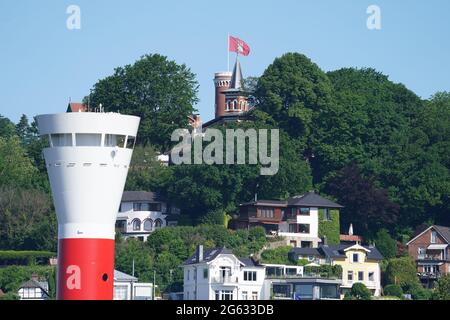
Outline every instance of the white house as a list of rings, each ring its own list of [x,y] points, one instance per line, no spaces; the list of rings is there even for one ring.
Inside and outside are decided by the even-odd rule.
[[[230,250],[223,248],[217,248],[204,250],[201,244],[194,255],[184,263],[184,300],[260,300],[268,298],[264,289],[264,285],[265,271],[264,266],[259,265],[249,258],[237,258]]]
[[[124,273],[114,269],[114,287],[113,300],[152,300],[153,294],[153,283],[139,283],[137,278],[133,276]]]
[[[126,238],[131,237],[135,237],[142,241],[146,241],[149,234],[158,229],[168,226],[176,226],[180,210],[170,205],[157,194],[152,192],[136,191],[124,191],[116,222],[116,227],[122,234]]]
[[[45,300],[49,299],[49,289],[47,281],[39,281],[37,274],[33,274],[30,280],[23,283],[20,287],[18,291],[18,295],[20,298],[20,300]]]

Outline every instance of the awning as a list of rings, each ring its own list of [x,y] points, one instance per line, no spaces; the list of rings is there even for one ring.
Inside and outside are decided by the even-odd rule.
[[[427,250],[442,250],[447,248],[448,244],[432,244],[427,247]]]

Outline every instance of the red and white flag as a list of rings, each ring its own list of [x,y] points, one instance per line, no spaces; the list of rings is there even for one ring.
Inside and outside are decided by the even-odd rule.
[[[236,52],[244,56],[248,56],[250,52],[250,48],[247,43],[246,43],[242,40],[236,37],[230,36],[229,37],[229,51],[234,52]]]

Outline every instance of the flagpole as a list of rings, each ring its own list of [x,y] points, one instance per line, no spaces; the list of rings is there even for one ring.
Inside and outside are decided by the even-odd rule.
[[[230,40],[230,35],[228,32],[228,39],[227,54],[227,70],[229,73],[230,69],[229,58],[229,54],[230,50],[229,52]]]

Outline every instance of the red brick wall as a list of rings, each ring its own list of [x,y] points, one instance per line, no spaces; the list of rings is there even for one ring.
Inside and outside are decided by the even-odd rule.
[[[412,256],[416,261],[418,258],[418,248],[427,248],[431,243],[431,233],[435,229],[431,228],[418,237],[408,245],[408,252],[410,256]],[[441,273],[450,273],[450,263],[445,263],[438,268]],[[436,244],[445,244],[447,243],[437,232],[437,239]],[[418,272],[425,272],[423,266],[418,266]],[[447,257],[450,257],[450,248],[447,247]]]

